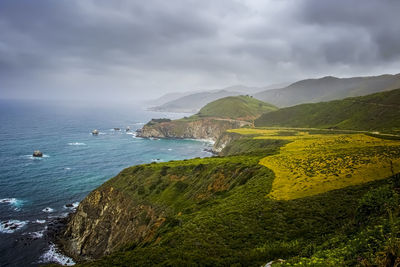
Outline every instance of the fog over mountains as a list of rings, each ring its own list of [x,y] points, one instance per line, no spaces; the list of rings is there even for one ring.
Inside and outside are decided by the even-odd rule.
[[[252,95],[256,98],[279,107],[285,107],[305,103],[310,103],[340,99],[348,97],[362,96],[368,94],[400,88],[400,74],[393,75],[385,74],[386,75],[364,77],[340,78],[329,76],[316,79],[309,79],[298,81],[282,88],[272,89],[269,87],[258,87],[235,86],[229,87],[219,90],[199,92],[193,94],[187,93],[183,95],[178,93],[166,95],[150,103],[153,105],[152,110],[160,111],[181,112],[195,113],[203,106],[208,103],[217,99],[228,96],[245,95],[247,94]],[[160,105],[156,104],[163,103]]]
[[[0,98],[52,99],[81,100],[115,102],[138,102],[172,92],[205,91],[237,84],[259,87],[272,84],[326,76],[349,77],[398,73],[400,68],[400,22],[397,18],[400,10],[400,1],[371,1],[345,0],[332,1],[306,0],[292,1],[288,0],[200,1],[175,0],[171,1],[150,0],[146,1],[64,0],[54,1],[2,0],[0,4]]]

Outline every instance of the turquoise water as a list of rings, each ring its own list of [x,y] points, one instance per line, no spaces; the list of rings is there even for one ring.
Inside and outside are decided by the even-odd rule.
[[[162,117],[174,118],[183,115],[152,113],[134,106],[128,107],[81,107],[62,106],[58,104],[9,101],[2,100],[0,104],[0,257],[0,266],[34,266],[44,262],[63,259],[46,237],[46,228],[57,217],[64,216],[74,208],[64,206],[70,204],[77,205],[89,192],[120,172],[125,167],[155,161],[165,161],[189,158],[211,156],[203,150],[210,147],[209,143],[192,140],[152,140],[136,138],[134,132],[151,118]],[[44,157],[39,159],[31,156],[32,152],[38,149],[44,153]],[[92,129],[99,129],[100,133],[97,137],[91,135]],[[125,126],[130,126],[131,132],[125,132]],[[115,131],[113,127],[119,127],[122,131]]]

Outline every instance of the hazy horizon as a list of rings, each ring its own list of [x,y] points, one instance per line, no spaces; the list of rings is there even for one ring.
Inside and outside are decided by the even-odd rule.
[[[142,101],[159,97],[167,93],[218,89],[238,85],[260,87],[326,76],[349,77],[400,73],[400,38],[398,34],[400,19],[396,19],[400,6],[400,1],[339,1],[331,2],[312,0],[291,1],[287,0],[278,1],[274,0],[264,1],[251,0],[237,1],[145,1],[51,1],[47,0],[29,1],[4,0],[0,2],[0,28],[2,35],[0,42],[0,99],[64,100],[68,101],[125,103]]]

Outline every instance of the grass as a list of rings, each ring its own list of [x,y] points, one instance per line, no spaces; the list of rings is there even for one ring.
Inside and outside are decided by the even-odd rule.
[[[399,172],[399,141],[382,139],[357,133],[353,134],[330,131],[312,131],[288,129],[259,129],[243,128],[229,131],[235,135],[242,135],[222,150],[223,157],[217,157],[141,165],[128,168],[101,186],[98,190],[110,188],[121,193],[136,205],[148,205],[158,212],[159,222],[143,240],[124,244],[116,251],[95,261],[78,264],[84,266],[260,266],[272,260],[283,259],[286,261],[273,265],[294,266],[384,266],[400,260],[400,223],[399,208],[400,174],[387,178],[392,172],[385,166],[387,158],[393,161],[393,172]],[[283,168],[285,176],[278,170]],[[334,186],[325,188],[326,183]],[[324,177],[328,177],[328,182],[324,182]]]
[[[399,134],[400,126],[400,89],[365,96],[349,98],[327,102],[297,105],[292,107],[284,108],[263,115],[255,120],[255,126],[260,127],[270,127],[274,126],[287,127],[325,128],[376,131],[395,133]]]
[[[253,139],[270,140],[285,140],[291,142],[282,147],[279,154],[265,157],[260,160],[260,164],[272,170],[276,177],[273,183],[273,189],[268,195],[274,199],[285,200],[299,198],[313,195],[344,187],[368,182],[373,180],[386,178],[400,171],[400,142],[395,140],[385,140],[362,134],[310,134],[306,132],[300,132],[282,135],[282,131],[263,129],[235,129],[229,131],[246,135],[256,135]]]
[[[250,96],[232,96],[219,99],[208,104],[203,107],[196,115],[200,117],[216,117],[234,119],[248,120],[252,120],[256,118],[262,114],[276,110],[278,109],[274,106],[254,98]]]

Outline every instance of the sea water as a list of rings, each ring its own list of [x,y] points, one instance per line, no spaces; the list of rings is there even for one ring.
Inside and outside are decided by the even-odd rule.
[[[146,111],[134,105],[121,107],[116,106],[69,105],[47,102],[0,100],[0,266],[35,266],[49,262],[56,262],[66,265],[72,265],[73,261],[60,253],[55,245],[46,236],[46,230],[53,221],[74,211],[78,204],[89,192],[117,174],[124,168],[138,164],[211,156],[204,149],[210,148],[210,143],[193,140],[169,140],[163,139],[155,140],[136,138],[135,130],[142,127],[144,123],[153,118],[167,117],[176,118],[182,114],[163,114]],[[35,149],[43,152],[43,158],[36,158],[31,155]],[[91,134],[92,129],[97,129],[101,132],[96,137]],[[131,130],[125,131],[128,125]],[[116,126],[122,130],[116,131]]]

